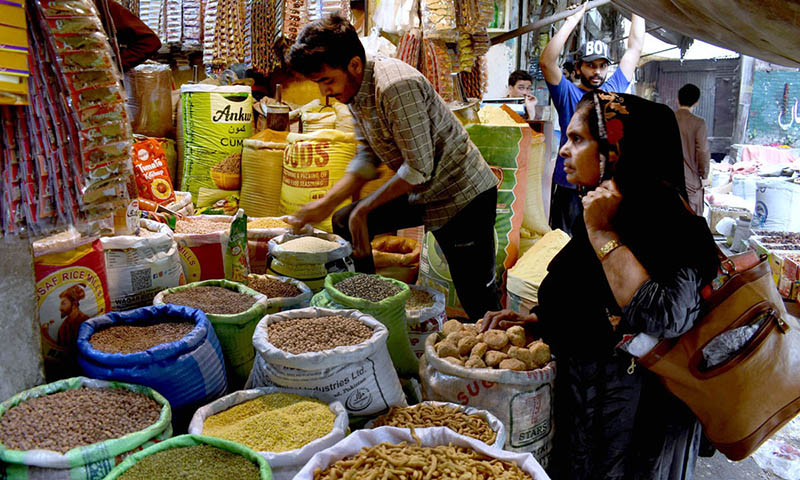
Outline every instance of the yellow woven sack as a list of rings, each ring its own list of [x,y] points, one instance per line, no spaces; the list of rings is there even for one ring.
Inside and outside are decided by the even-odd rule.
[[[324,197],[333,185],[342,178],[348,164],[355,154],[357,143],[354,135],[335,130],[326,129],[307,134],[289,134],[287,138],[289,144],[284,155],[282,185],[280,199],[281,215],[291,214],[307,203]],[[331,232],[331,217],[313,225],[327,232]],[[337,209],[349,202],[348,198]]]
[[[282,175],[284,151],[288,145],[286,139],[289,132],[280,132],[269,130],[264,130],[243,142],[242,163],[242,180],[240,206],[249,217],[275,217],[280,215],[280,203],[282,183]]]

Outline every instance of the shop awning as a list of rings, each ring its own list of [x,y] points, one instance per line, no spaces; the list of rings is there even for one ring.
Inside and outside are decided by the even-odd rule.
[[[693,38],[776,64],[800,67],[800,1],[795,0],[611,0],[616,7],[638,14],[648,21]]]

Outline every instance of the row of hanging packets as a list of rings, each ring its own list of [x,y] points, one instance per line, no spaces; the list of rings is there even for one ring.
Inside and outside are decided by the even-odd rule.
[[[119,73],[114,63],[109,43],[93,4],[88,0],[38,0],[33,9],[41,27],[41,36],[38,42],[54,61],[56,84],[49,88],[50,100],[61,103],[57,120],[65,124],[69,136],[58,144],[59,149],[68,148],[67,155],[71,155],[70,170],[78,193],[77,197],[81,220],[89,220],[105,215],[116,206],[124,205],[127,199],[126,183],[132,174],[130,155],[132,151],[132,134],[125,110],[125,95],[119,80]]]

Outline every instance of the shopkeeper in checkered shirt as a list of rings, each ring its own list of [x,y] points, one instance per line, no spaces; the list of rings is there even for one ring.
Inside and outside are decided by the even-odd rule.
[[[352,242],[357,271],[375,273],[370,241],[375,235],[421,225],[433,233],[448,263],[458,296],[470,319],[476,321],[499,306],[495,267],[494,225],[497,196],[497,179],[461,125],[422,73],[400,60],[377,56],[368,58],[353,26],[345,18],[334,14],[311,23],[302,30],[287,56],[291,68],[319,85],[322,94],[348,104],[355,120],[356,134],[361,143],[343,178],[333,186],[324,198],[305,204],[290,221],[297,227],[323,220],[342,202],[359,193],[364,184],[378,176],[377,169],[381,161],[396,172],[387,183],[365,198],[336,211],[333,217],[334,232]]]

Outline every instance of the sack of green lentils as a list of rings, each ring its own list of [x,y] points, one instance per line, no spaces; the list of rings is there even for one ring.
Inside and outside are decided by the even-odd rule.
[[[447,320],[447,315],[445,309],[445,297],[442,292],[426,287],[414,285],[410,285],[411,293],[405,305],[408,333],[412,350],[418,359],[425,353],[425,342],[428,336],[441,330],[443,325]]]
[[[354,309],[372,316],[386,326],[389,332],[387,344],[394,366],[400,376],[409,377],[418,375],[418,361],[411,348],[406,322],[405,304],[410,294],[409,286],[400,281],[385,277],[347,272],[328,274],[324,284],[325,290],[312,297],[311,305],[328,308]]]
[[[245,282],[248,287],[261,293],[267,297],[266,304],[266,314],[271,314],[283,311],[308,307],[313,294],[309,287],[300,281],[289,277],[269,275],[263,275],[249,274]]]
[[[288,276],[304,282],[315,293],[321,290],[326,276],[331,272],[352,271],[352,262],[348,262],[352,251],[351,244],[335,234],[319,233],[297,235],[292,233],[288,233],[274,238],[269,241],[269,252],[272,259],[268,270],[269,274]]]
[[[171,410],[168,401],[153,389],[139,385],[77,377],[32,388],[18,394],[0,404],[0,478],[11,480],[45,479],[62,480],[101,480],[129,454],[172,437]],[[110,421],[104,423],[105,432],[94,428],[106,415]],[[14,411],[15,407],[28,402],[21,416]],[[94,437],[99,440],[87,445]]]
[[[269,465],[265,459],[252,450],[240,444],[213,437],[198,435],[180,435],[130,456],[107,475],[104,480],[171,480],[184,477],[187,472],[192,472],[195,478],[203,478],[209,480],[272,480],[272,473]]]
[[[370,316],[354,310],[339,310],[310,307],[265,316],[256,328],[253,338],[257,356],[246,388],[273,386],[318,392],[329,395],[342,402],[350,415],[372,415],[395,405],[407,405],[398,376],[392,364],[386,344],[389,333],[385,326]]]
[[[190,434],[203,434],[241,443],[257,452],[266,459],[270,466],[274,480],[291,480],[315,453],[332,446],[345,437],[348,429],[348,415],[343,405],[326,394],[310,391],[265,387],[234,392],[199,409],[193,417],[188,430]]]
[[[206,280],[164,290],[158,293],[153,300],[153,305],[174,304],[184,305],[202,310],[208,318],[219,340],[225,361],[228,383],[232,389],[242,387],[251,370],[255,353],[252,344],[252,337],[256,326],[267,311],[268,300],[266,296],[240,283],[223,280]],[[210,289],[201,287],[217,287],[224,290]]]

